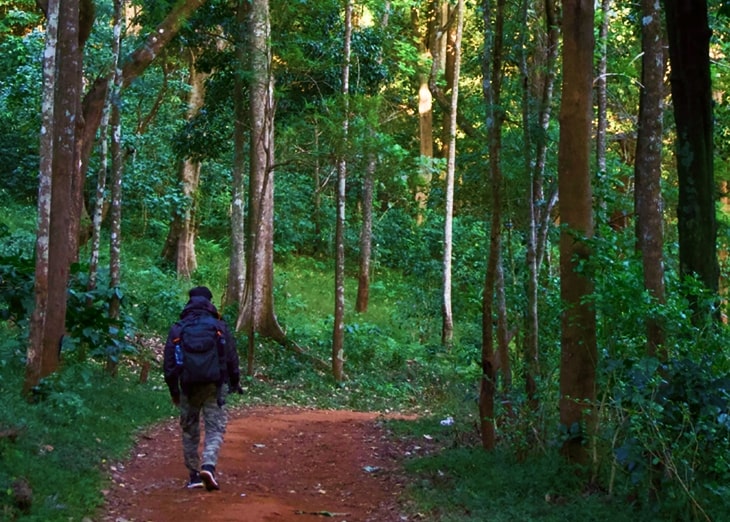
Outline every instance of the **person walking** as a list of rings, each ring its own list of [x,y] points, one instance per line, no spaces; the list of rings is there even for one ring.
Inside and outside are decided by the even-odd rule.
[[[216,474],[217,461],[227,424],[227,414],[224,407],[226,392],[223,387],[228,384],[228,391],[241,393],[239,360],[233,335],[213,304],[211,290],[204,286],[197,286],[188,291],[189,299],[180,314],[180,320],[171,325],[164,350],[163,372],[173,404],[179,407],[184,463],[189,472],[188,488],[205,488],[209,491],[220,489]],[[201,413],[205,429],[202,457],[199,452]]]

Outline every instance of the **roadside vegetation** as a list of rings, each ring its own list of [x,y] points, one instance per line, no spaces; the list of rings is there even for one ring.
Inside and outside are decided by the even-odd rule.
[[[694,332],[707,356],[702,358],[689,336],[685,348],[699,363],[679,360],[665,368],[666,381],[658,383],[650,360],[611,359],[609,351],[620,352],[622,341],[611,336],[611,324],[605,327],[606,362],[601,374],[607,394],[602,405],[605,431],[597,436],[593,486],[589,489],[558,454],[562,436],[553,399],[558,391],[555,375],[542,384],[545,408],[530,412],[520,391],[503,397],[498,429],[501,438],[496,452],[481,449],[477,423],[478,365],[478,314],[465,302],[460,310],[457,340],[449,351],[439,344],[438,288],[400,270],[377,269],[372,287],[371,306],[365,315],[347,311],[347,381],[337,384],[313,359],[327,360],[330,348],[332,274],[326,261],[290,255],[280,261],[276,274],[277,313],[290,338],[306,351],[306,357],[265,339],[257,339],[254,375],[244,379],[245,395],[231,397],[230,405],[281,405],[417,413],[417,421],[388,421],[391,437],[408,440],[418,450],[403,457],[410,484],[405,508],[415,520],[451,521],[652,520],[720,520],[728,510],[725,481],[728,436],[726,368],[721,361],[721,333]],[[93,520],[103,503],[109,468],[127,457],[137,435],[150,425],[176,416],[161,378],[159,355],[169,323],[177,317],[190,284],[209,284],[218,297],[225,280],[226,256],[215,242],[199,243],[200,271],[193,282],[182,281],[156,259],[156,245],[142,238],[126,241],[122,323],[111,325],[105,315],[106,290],[84,292],[84,266],[77,268],[69,295],[69,329],[73,335],[64,344],[62,370],[41,382],[30,405],[21,395],[25,358],[28,304],[32,293],[31,235],[32,209],[7,204],[13,209],[3,217],[3,246],[0,264],[4,321],[0,324],[0,392],[4,398],[0,432],[0,510],[4,520]],[[613,293],[603,288],[603,307],[612,307],[613,322],[632,319],[628,310],[622,314],[620,279],[613,278]],[[120,361],[116,375],[110,376],[105,365],[110,352]],[[246,338],[239,334],[239,351],[245,368]],[[652,484],[660,484],[658,502],[650,494]],[[348,281],[348,296],[355,292],[354,279]],[[652,464],[663,471],[660,477],[652,475]]]

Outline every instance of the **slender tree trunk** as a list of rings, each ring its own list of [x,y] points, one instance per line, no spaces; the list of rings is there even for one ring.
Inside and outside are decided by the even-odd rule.
[[[91,249],[89,264],[89,276],[86,289],[90,291],[96,288],[98,273],[98,264],[100,252],[101,237],[101,225],[104,215],[105,195],[107,183],[109,163],[108,158],[109,149],[108,144],[108,135],[109,121],[111,109],[111,102],[110,99],[105,107],[100,127],[100,137],[99,141],[100,145],[99,160],[100,166],[98,171],[92,218]],[[90,298],[86,304],[91,304]]]
[[[454,57],[453,66],[453,85],[451,89],[451,101],[449,119],[448,157],[447,161],[444,230],[443,285],[443,310],[442,343],[445,347],[450,347],[453,341],[452,283],[452,263],[453,241],[452,232],[453,224],[454,186],[456,162],[456,143],[459,85],[461,54],[461,48],[464,13],[464,0],[458,0],[456,8],[457,25],[453,53]]]
[[[523,124],[525,136],[526,168],[531,178],[528,190],[527,204],[529,225],[528,230],[526,260],[529,272],[528,282],[525,344],[526,392],[532,408],[537,409],[537,380],[540,375],[539,350],[539,321],[538,306],[539,274],[546,246],[550,221],[557,198],[555,188],[548,189],[549,195],[545,195],[544,179],[547,154],[547,134],[549,129],[559,45],[559,32],[556,14],[557,10],[553,0],[546,0],[544,4],[545,29],[544,36],[539,40],[544,42],[534,53],[543,67],[533,69],[532,74],[528,68],[528,58],[526,54],[522,54],[523,84]],[[538,99],[537,119],[540,129],[533,141],[530,129],[530,89],[535,87],[535,94]],[[523,10],[527,11],[528,5],[526,0]],[[531,145],[534,141],[535,145],[534,156]],[[522,49],[526,49],[525,42]]]
[[[246,273],[245,260],[245,211],[244,207],[245,189],[244,181],[245,163],[245,141],[247,126],[245,99],[243,95],[246,85],[245,79],[247,43],[247,29],[246,24],[250,3],[246,0],[239,0],[236,13],[237,18],[235,47],[236,59],[236,69],[234,83],[234,90],[236,94],[233,98],[234,108],[234,133],[233,142],[234,150],[232,178],[231,233],[231,246],[227,285],[223,301],[226,306],[242,302]]]
[[[644,286],[660,305],[665,302],[663,251],[663,203],[661,191],[661,176],[664,98],[664,81],[665,69],[663,32],[659,7],[655,0],[642,0],[642,72],[637,144],[635,158],[635,200],[637,248],[642,255]],[[647,321],[647,350],[650,355],[658,355],[665,359],[663,327],[658,317],[649,317]]]
[[[500,105],[502,74],[502,55],[504,32],[504,0],[498,0],[495,9],[490,0],[483,0],[481,4],[485,30],[484,56],[482,60],[483,82],[483,94],[486,107],[489,157],[489,185],[492,196],[489,249],[484,284],[482,308],[482,339],[481,356],[482,376],[479,400],[482,440],[483,447],[488,450],[493,450],[496,444],[495,419],[495,402],[497,374],[500,368],[499,354],[495,347],[494,325],[495,321],[494,306],[497,281],[501,276],[501,243],[502,175],[500,162],[502,122],[504,115]]]
[[[248,374],[253,375],[255,350],[254,337],[256,333],[283,343],[285,337],[274,312],[273,288],[274,284],[273,258],[274,250],[274,113],[273,80],[271,67],[269,0],[255,0],[250,4],[249,23],[250,97],[250,140],[249,175],[246,283],[236,325],[236,329],[248,331]]]
[[[122,201],[122,183],[124,164],[124,157],[122,149],[121,92],[123,78],[117,59],[115,63],[115,70],[112,93],[111,121],[112,139],[111,145],[112,161],[110,233],[110,275],[109,286],[113,290],[109,305],[109,318],[114,319],[119,319],[121,310],[121,295],[119,289],[121,285],[121,245]],[[121,45],[121,28],[124,0],[114,0],[115,16],[115,45],[118,49]],[[116,358],[112,358],[110,368],[114,374],[116,370]]]
[[[345,277],[345,224],[347,164],[345,158],[345,152],[347,148],[349,128],[349,74],[351,49],[352,15],[353,5],[352,0],[345,0],[345,29],[343,45],[342,87],[343,103],[343,114],[342,127],[343,137],[342,156],[338,159],[337,170],[338,187],[337,192],[337,210],[335,240],[336,255],[335,274],[335,301],[332,352],[332,369],[334,378],[338,383],[344,379],[344,353]]]
[[[590,178],[590,154],[592,119],[593,39],[594,4],[592,0],[564,0],[563,5],[563,78],[558,165],[560,200],[559,206],[562,229],[560,239],[561,296],[565,308],[562,315],[560,382],[560,423],[568,432],[561,451],[569,461],[586,464],[589,457],[589,436],[593,434],[595,423],[595,385],[597,357],[595,309],[588,299],[593,291],[593,282],[578,266],[592,255],[587,242],[593,235],[592,193]]]
[[[719,289],[719,269],[716,247],[717,228],[715,203],[717,198],[713,167],[713,118],[709,47],[711,31],[708,26],[707,0],[663,0],[666,22],[670,62],[670,78],[676,133],[675,151],[679,184],[678,219],[680,272],[682,276],[696,276],[707,290],[716,295]],[[690,296],[695,313],[695,320],[701,323],[708,317],[719,320],[719,308],[703,299],[698,300]]]
[[[377,162],[377,158],[375,152],[368,152],[368,161],[365,174],[363,181],[362,196],[362,225],[360,237],[360,259],[358,283],[358,290],[356,302],[356,311],[360,313],[366,312],[368,307],[370,282],[370,271],[372,247],[373,205],[373,201],[374,179]],[[375,133],[371,131],[371,137]]]
[[[610,18],[611,0],[601,0],[601,14],[602,18],[599,33],[599,54],[598,73],[596,79],[597,115],[596,142],[596,155],[599,175],[604,176],[606,172],[607,128],[607,60],[608,38],[610,23]]]

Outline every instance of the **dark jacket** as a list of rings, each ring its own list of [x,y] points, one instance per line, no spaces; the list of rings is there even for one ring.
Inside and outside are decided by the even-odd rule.
[[[175,344],[173,340],[180,337],[182,322],[189,318],[205,315],[209,315],[218,319],[220,329],[223,334],[225,342],[225,352],[226,374],[223,384],[227,383],[232,390],[238,389],[240,381],[239,359],[234,338],[225,322],[221,318],[216,308],[209,300],[204,297],[195,296],[190,299],[180,314],[180,320],[171,326],[164,349],[163,369],[165,381],[173,398],[180,396],[181,391],[187,395],[189,391],[184,389],[180,381],[179,372],[175,360]]]

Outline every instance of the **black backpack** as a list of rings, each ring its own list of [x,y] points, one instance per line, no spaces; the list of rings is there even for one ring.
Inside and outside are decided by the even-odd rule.
[[[211,383],[220,383],[224,381],[225,370],[224,353],[225,341],[217,319],[209,315],[201,315],[183,321],[179,337],[174,339],[176,364],[180,373],[182,383],[188,384]]]

